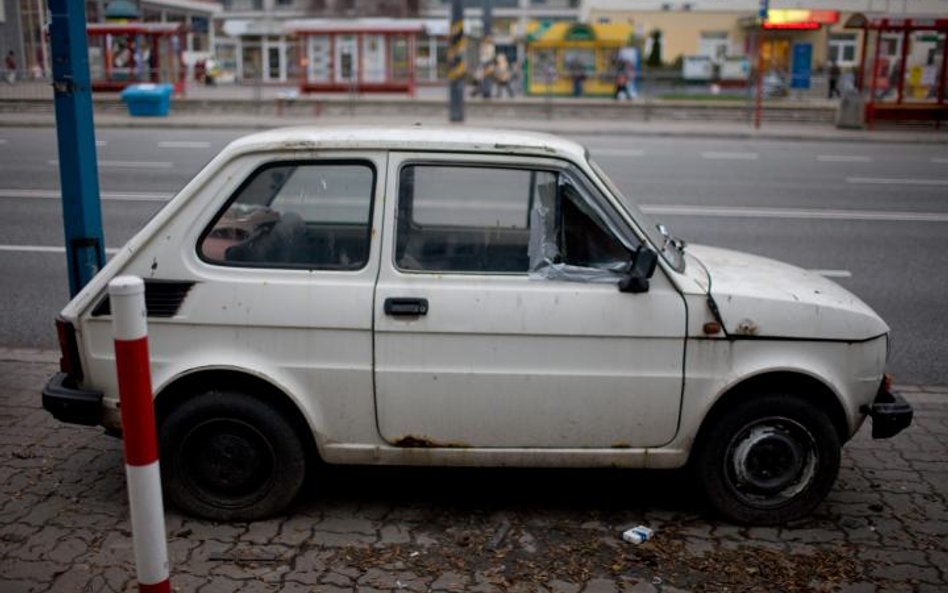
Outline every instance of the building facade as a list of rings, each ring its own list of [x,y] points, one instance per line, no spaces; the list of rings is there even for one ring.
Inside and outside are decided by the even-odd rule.
[[[891,16],[936,15],[948,14],[948,0],[769,0],[768,24],[761,30],[758,18],[760,0],[584,0],[580,18],[591,23],[625,23],[633,26],[638,36],[645,38],[655,31],[661,31],[663,61],[668,65],[689,56],[703,56],[720,65],[728,56],[746,56],[755,54],[758,33],[765,67],[774,71],[788,72],[792,66],[794,45],[807,45],[811,50],[811,67],[815,70],[826,70],[832,61],[844,69],[857,67],[861,58],[862,36],[860,32],[844,27],[847,20],[855,13],[885,13]],[[885,38],[883,52],[896,56],[900,55],[902,39],[896,34]]]
[[[417,19],[419,15],[419,0],[223,0],[222,11],[215,19],[216,38],[215,51],[221,73],[221,81],[276,83],[299,82],[306,74],[306,51],[290,24],[301,19],[365,18],[385,21],[411,19]]]
[[[9,50],[15,51],[20,77],[36,79],[46,78],[51,74],[48,34],[49,11],[46,0],[0,0],[0,48],[5,56]],[[140,2],[127,2],[137,15],[137,20],[153,22],[182,23],[187,29],[183,58],[188,65],[192,65],[196,57],[209,56],[213,43],[214,32],[211,26],[214,15],[221,10],[218,2],[210,0],[140,0]],[[85,0],[86,23],[103,23],[108,21],[110,0]]]

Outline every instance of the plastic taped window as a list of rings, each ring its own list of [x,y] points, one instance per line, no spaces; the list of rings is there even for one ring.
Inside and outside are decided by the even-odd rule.
[[[561,176],[558,185],[540,188],[530,213],[531,236],[529,253],[531,278],[538,279],[601,283],[617,283],[628,269],[631,251],[616,239],[616,232],[609,228],[595,208],[567,178]]]

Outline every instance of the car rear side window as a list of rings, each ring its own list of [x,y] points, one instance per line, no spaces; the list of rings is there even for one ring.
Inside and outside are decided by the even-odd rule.
[[[239,266],[339,270],[355,270],[363,268],[368,260],[371,230],[371,216],[376,170],[366,162],[333,161],[329,162],[290,162],[270,164],[256,170],[241,187],[202,235],[198,248],[199,257],[210,263]]]

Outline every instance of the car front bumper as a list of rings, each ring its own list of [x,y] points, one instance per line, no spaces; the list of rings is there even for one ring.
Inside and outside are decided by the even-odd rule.
[[[863,411],[872,418],[872,438],[877,439],[890,438],[909,426],[913,418],[913,410],[911,405],[906,401],[904,397],[882,386],[879,390],[872,404],[864,407]]]
[[[65,373],[60,372],[51,377],[42,391],[42,400],[43,408],[50,412],[57,420],[68,423],[92,426],[100,425],[102,421],[102,405],[103,393],[99,391],[85,390],[70,385],[71,381],[70,377]]]

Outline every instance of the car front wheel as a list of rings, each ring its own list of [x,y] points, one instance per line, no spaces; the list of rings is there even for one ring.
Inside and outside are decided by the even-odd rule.
[[[271,516],[285,510],[297,495],[305,478],[305,455],[299,436],[290,422],[278,411],[260,400],[245,393],[229,391],[210,391],[188,399],[171,411],[160,427],[161,465],[165,490],[171,502],[190,514],[213,520],[256,520]]]
[[[707,494],[709,503],[723,517],[740,523],[759,524],[779,524],[806,516],[826,497],[836,479],[840,463],[840,439],[827,414],[804,400],[788,395],[768,394],[745,401],[713,419],[696,445],[694,468],[697,479]]]

